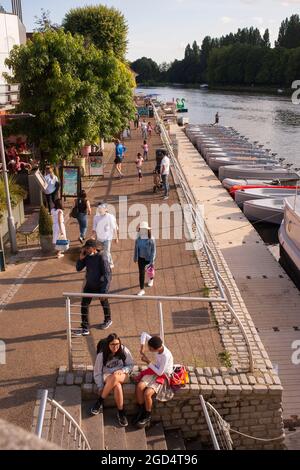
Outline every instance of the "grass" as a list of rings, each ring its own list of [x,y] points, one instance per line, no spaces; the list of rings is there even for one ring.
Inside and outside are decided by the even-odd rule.
[[[228,351],[224,351],[218,355],[220,361],[223,366],[228,368],[232,367],[232,364],[231,355]]]

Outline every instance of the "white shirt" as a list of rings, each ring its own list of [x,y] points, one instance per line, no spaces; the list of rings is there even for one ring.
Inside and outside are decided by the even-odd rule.
[[[111,214],[107,213],[108,214],[101,216],[103,215],[95,216],[94,219],[93,230],[96,232],[97,236],[97,240],[100,242],[113,240],[115,232],[118,228],[117,222],[115,216]]]
[[[172,353],[168,350],[164,344],[163,346],[164,350],[161,354],[157,353],[156,354],[156,359],[155,364],[151,363],[148,367],[155,372],[156,375],[161,376],[165,374],[168,375],[172,375],[174,371],[173,372],[174,365],[174,361]],[[147,333],[143,332],[141,336],[141,344],[144,345],[151,339],[151,336]]]
[[[161,175],[165,176],[170,174],[170,160],[168,156],[166,156],[162,159],[161,164]]]
[[[47,189],[45,190],[45,194],[49,195],[55,192],[56,190],[56,183],[58,183],[58,179],[56,175],[51,176],[53,175],[47,174],[44,178],[47,183]]]
[[[94,379],[98,389],[102,389],[104,385],[104,375],[110,375],[117,371],[121,371],[127,374],[131,373],[133,369],[134,365],[134,361],[132,356],[129,350],[123,345],[125,356],[126,356],[125,365],[122,360],[116,358],[112,358],[104,367],[103,360],[103,353],[98,354],[97,357],[94,369]]]

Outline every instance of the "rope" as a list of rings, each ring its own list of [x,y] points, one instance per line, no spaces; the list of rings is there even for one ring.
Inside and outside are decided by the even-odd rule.
[[[240,432],[236,430],[231,428],[230,424],[224,421],[223,424],[223,428],[224,432],[232,432],[240,435],[244,437],[258,441],[265,442],[271,442],[281,440],[285,438],[285,436],[283,433],[280,437],[268,439],[260,438],[248,435]]]

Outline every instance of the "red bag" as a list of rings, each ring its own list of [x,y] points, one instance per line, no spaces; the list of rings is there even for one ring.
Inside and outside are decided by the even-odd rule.
[[[189,375],[184,365],[178,365],[174,367],[174,371],[171,377],[170,383],[171,387],[175,388],[184,386],[190,383]]]
[[[135,379],[136,383],[139,383],[142,379],[144,377],[148,375],[150,376],[154,376],[156,375],[154,371],[151,369],[149,368],[139,374]],[[160,384],[164,384],[164,383],[167,378],[168,382],[169,380],[166,375],[160,376],[162,377],[157,376],[156,383]]]

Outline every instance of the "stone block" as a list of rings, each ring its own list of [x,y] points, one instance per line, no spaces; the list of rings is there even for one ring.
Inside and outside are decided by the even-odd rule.
[[[93,365],[89,365],[86,367],[86,371],[88,372],[92,372],[93,374],[94,370],[94,366]]]
[[[67,366],[62,366],[59,368],[58,375],[63,375],[67,373]]]
[[[209,385],[201,385],[200,388],[200,393],[205,397],[210,397],[213,393],[213,387]]]
[[[67,386],[71,386],[74,385],[74,378],[75,378],[73,373],[67,373],[66,376],[65,382]]]
[[[241,386],[235,385],[229,385],[228,388],[228,393],[230,396],[239,395],[240,395],[242,390]]]
[[[262,385],[258,384],[253,386],[253,391],[258,394],[267,394],[268,392],[268,387],[266,385]]]
[[[251,395],[253,391],[253,387],[250,385],[242,385],[242,395]]]
[[[79,385],[79,386],[83,384],[83,377],[77,376],[76,375],[74,383],[75,385]]]
[[[221,396],[221,397],[226,395],[227,393],[227,387],[224,385],[215,385],[213,391],[214,389],[214,393],[217,397]]]
[[[281,396],[283,392],[283,387],[280,385],[271,385],[269,388],[269,393],[272,395],[277,395]]]
[[[57,381],[58,382],[56,382],[58,386],[61,386],[65,384],[65,379],[66,375],[64,374],[65,375],[58,376]]]
[[[86,373],[85,379],[85,383],[88,384],[92,384],[93,382],[93,373],[89,371],[89,372]]]

